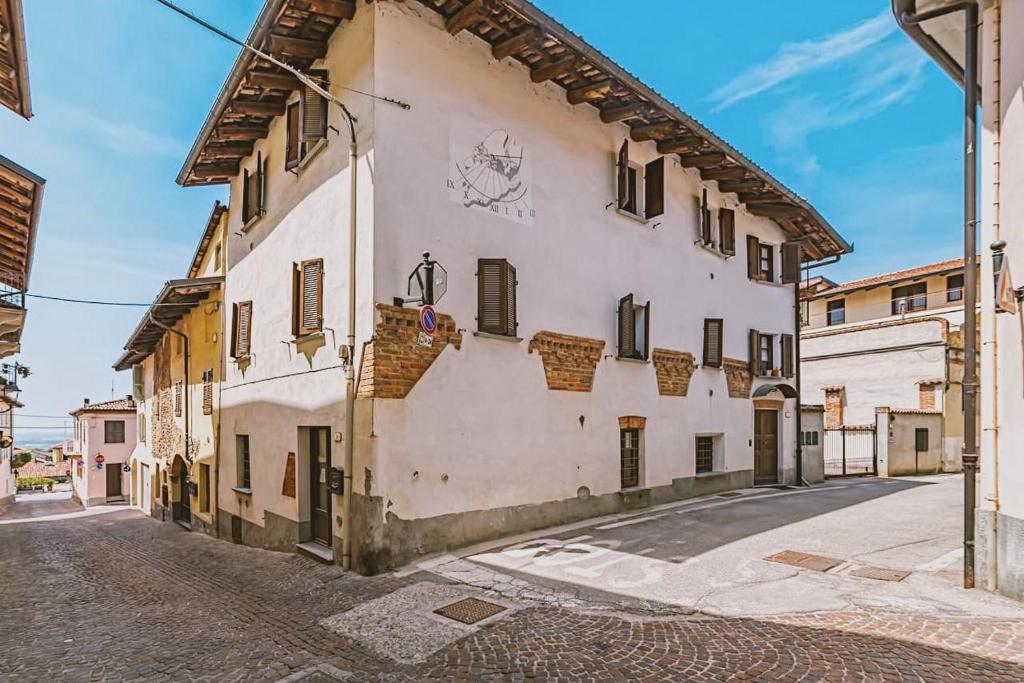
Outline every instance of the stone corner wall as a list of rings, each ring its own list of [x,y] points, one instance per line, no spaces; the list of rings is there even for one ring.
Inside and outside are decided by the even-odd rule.
[[[380,320],[376,327],[373,339],[364,346],[358,381],[356,398],[385,398],[398,399],[405,398],[415,385],[449,343],[457,349],[461,349],[462,337],[453,318],[449,315],[439,314],[432,347],[421,346],[418,341],[420,329],[418,309],[408,309],[385,304],[377,304]]]
[[[753,378],[750,372],[749,365],[746,361],[730,358],[723,358],[723,365],[726,375],[728,394],[730,398],[739,398],[748,399],[750,396]]]
[[[663,396],[670,396],[685,397],[688,392],[689,384],[695,369],[695,361],[692,353],[659,348],[654,348],[652,354],[652,360],[655,368],[659,394]]]
[[[605,344],[604,340],[600,340],[548,331],[539,331],[529,342],[528,353],[532,353],[536,350],[541,357],[547,383],[548,390],[557,390],[583,392],[591,392],[597,365],[600,361]]]

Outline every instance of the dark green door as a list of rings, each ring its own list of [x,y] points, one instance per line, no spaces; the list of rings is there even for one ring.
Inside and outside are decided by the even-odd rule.
[[[328,482],[330,463],[330,444],[328,428],[318,427],[309,429],[310,442],[309,446],[310,496],[310,507],[311,531],[313,540],[327,546],[332,546],[331,519],[331,495],[328,488]]]

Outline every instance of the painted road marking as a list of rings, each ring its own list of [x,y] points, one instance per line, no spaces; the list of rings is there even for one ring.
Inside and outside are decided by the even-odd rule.
[[[943,569],[956,560],[962,559],[963,555],[963,548],[961,547],[950,551],[935,559],[925,563],[915,566],[915,571],[938,571]]]

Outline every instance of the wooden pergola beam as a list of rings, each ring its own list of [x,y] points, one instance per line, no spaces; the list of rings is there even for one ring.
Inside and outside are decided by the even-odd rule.
[[[611,78],[599,81],[567,90],[566,94],[567,100],[571,105],[576,105],[602,98],[611,90],[612,84]]]
[[[582,60],[576,55],[569,55],[565,57],[545,64],[531,71],[531,80],[535,83],[539,83],[554,79],[567,73],[575,69]]]
[[[624,105],[611,107],[601,111],[600,116],[601,121],[605,123],[613,123],[628,119],[645,112],[649,111],[650,105],[646,102],[638,101]]]
[[[251,71],[248,76],[248,82],[253,86],[262,88],[293,91],[301,87],[300,83],[292,74],[258,71]]]
[[[515,54],[525,47],[540,42],[542,35],[541,30],[533,26],[529,26],[521,30],[512,36],[502,41],[495,44],[492,48],[492,54],[495,59],[499,61]]]
[[[261,100],[256,101],[235,99],[230,103],[230,110],[235,113],[246,115],[261,116],[279,116],[285,113],[285,104],[283,101]]]
[[[726,167],[724,168],[708,168],[702,169],[700,173],[703,180],[713,180],[717,181],[726,180],[740,180],[745,178],[747,172],[745,168],[739,167]]]
[[[680,164],[685,168],[700,168],[719,165],[725,161],[725,154],[721,152],[711,152],[707,153],[680,157]]]
[[[456,12],[446,20],[446,29],[449,34],[455,35],[468,28],[479,20],[485,9],[485,4],[484,0],[472,0]]]
[[[660,154],[670,154],[690,152],[700,149],[704,142],[702,138],[692,135],[681,136],[670,139],[657,142],[657,149]]]
[[[309,59],[317,59],[325,56],[327,51],[326,42],[321,41],[304,39],[274,34],[270,34],[269,39],[270,52],[275,56],[282,56]]]
[[[630,136],[636,142],[642,142],[655,139],[658,139],[675,131],[679,126],[678,122],[670,120],[655,123],[642,125],[631,128]]]

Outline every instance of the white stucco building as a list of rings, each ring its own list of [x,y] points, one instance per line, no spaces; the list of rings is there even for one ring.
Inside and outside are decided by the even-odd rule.
[[[979,343],[981,370],[979,375],[981,419],[975,549],[977,585],[1024,600],[1024,468],[1020,454],[1024,448],[1024,335],[1019,298],[1012,289],[1012,275],[1016,275],[1018,285],[1024,273],[1024,103],[1021,90],[1024,79],[1024,4],[1015,0],[986,0],[979,2],[978,79],[981,106],[979,148],[981,157],[980,190],[980,279],[981,323]],[[961,87],[964,83],[965,27],[962,10],[915,25],[904,24],[903,28]],[[1016,298],[1016,312],[998,312],[996,258],[1000,240],[1005,243],[1003,265],[1009,268],[1003,308],[1011,308]],[[954,4],[949,0],[894,0],[893,9],[899,19],[903,12],[926,11]]]
[[[124,398],[98,403],[86,399],[81,407],[70,413],[74,419],[72,449],[68,456],[77,460],[72,470],[72,494],[84,507],[129,500],[129,459],[136,440],[136,407],[132,396]]]
[[[847,473],[861,472],[876,461],[881,475],[925,474],[960,470],[963,429],[962,401],[964,294],[964,259],[954,259],[840,284],[819,277],[805,284],[801,338],[802,396],[806,404],[821,404],[825,407],[826,453],[830,475],[843,471],[834,461],[843,456],[842,440],[846,439]],[[877,446],[862,433],[877,426],[884,443],[880,460]],[[913,429],[899,430],[895,423],[914,421]]]
[[[798,243],[807,261],[842,253],[850,247],[811,206],[709,131],[526,1],[333,3],[327,15],[302,2],[271,0],[264,7],[249,41],[309,71],[343,99],[356,119],[357,165],[350,166],[348,129],[340,111],[286,74],[240,55],[178,179],[183,185],[230,184],[225,309],[230,318],[220,409],[221,434],[218,523],[223,537],[281,550],[311,544],[327,557],[351,533],[354,569],[371,573],[406,562],[420,554],[593,515],[759,483],[796,483],[795,364],[796,294]],[[435,334],[421,334],[417,308],[397,306],[424,251],[447,270]],[[357,396],[354,434],[344,432],[347,299],[355,285]],[[336,486],[346,439],[355,447],[352,489],[341,493]],[[348,280],[349,219],[353,198],[357,211],[357,279]],[[352,519],[342,519],[344,495],[352,495]],[[355,90],[407,104],[371,99]]]

